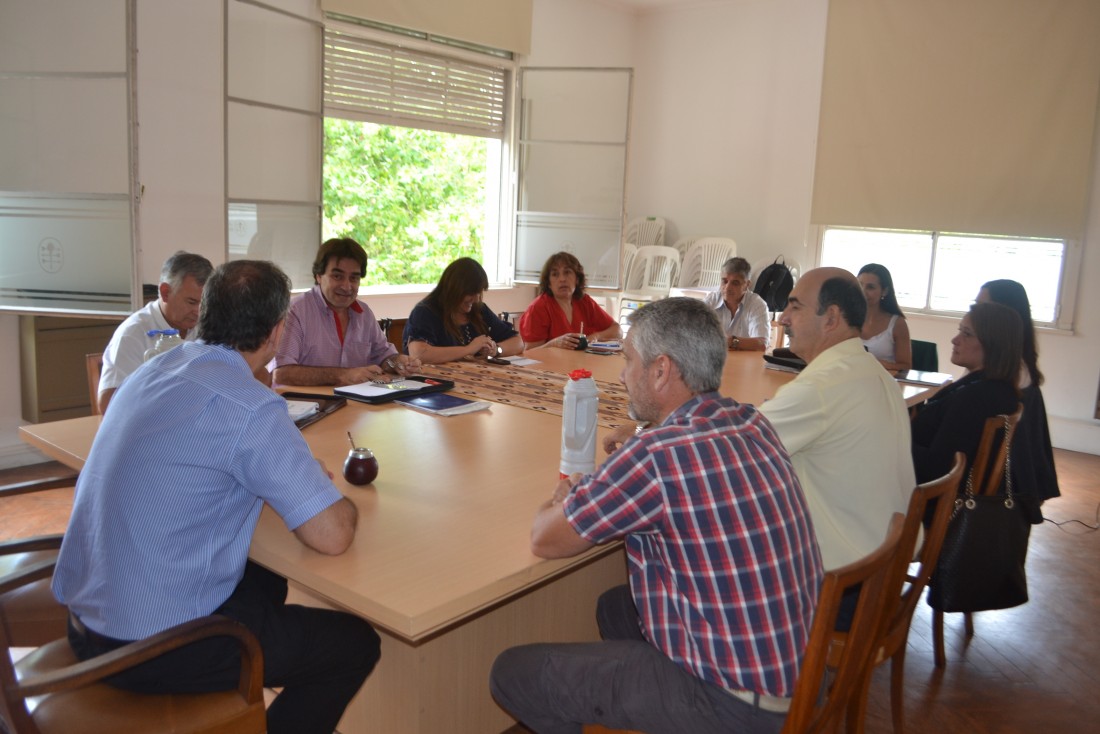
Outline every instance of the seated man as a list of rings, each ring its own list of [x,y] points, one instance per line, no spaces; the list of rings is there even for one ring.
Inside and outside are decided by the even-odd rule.
[[[211,262],[200,255],[178,251],[165,261],[160,274],[159,297],[123,321],[114,333],[103,354],[103,362],[98,391],[99,412],[105,413],[112,397],[123,381],[143,363],[145,351],[154,345],[156,339],[146,335],[151,330],[177,329],[184,341],[193,341],[195,337],[193,330],[198,320],[203,287],[213,268]]]
[[[65,534],[53,578],[53,593],[70,610],[69,641],[79,659],[85,660],[199,617],[217,613],[240,621],[256,635],[264,654],[264,685],[284,688],[267,711],[270,733],[333,732],[344,710],[380,658],[380,638],[365,620],[340,612],[285,604],[287,581],[246,560],[262,505],[270,504],[304,545],[323,554],[342,554],[354,540],[357,507],[340,494],[288,415],[285,401],[249,374],[272,359],[290,301],[289,279],[269,262],[238,260],[219,267],[207,282],[198,325],[200,341],[186,343],[141,366],[116,392],[112,410],[105,415],[78,481],[71,521]],[[110,679],[115,686],[141,692],[199,692],[234,689],[239,678],[239,651],[230,638],[213,638],[173,651]]]
[[[864,348],[860,336],[867,305],[858,280],[850,272],[837,268],[817,268],[806,273],[796,282],[780,321],[786,328],[792,351],[808,363],[802,371],[760,407],[789,452],[807,499],[826,569],[840,567],[867,555],[880,544],[893,512],[905,513],[916,481],[912,459],[909,416],[899,385]]]
[[[366,275],[367,256],[362,246],[351,238],[334,238],[322,243],[313,265],[314,287],[294,300],[287,318],[287,323],[275,357],[274,381],[283,385],[346,385],[360,383],[379,378],[385,373],[402,376],[419,371],[420,362],[402,354],[390,343],[370,308],[357,299],[360,279]]]
[[[717,394],[727,350],[719,319],[700,300],[672,298],[648,304],[633,314],[623,350],[625,363],[622,374],[633,416],[653,426],[627,441],[595,474],[563,480],[536,515],[532,536],[533,553],[546,558],[573,556],[601,542],[625,538],[631,586],[609,590],[600,599],[596,615],[604,642],[530,645],[505,650],[495,662],[490,679],[496,701],[536,732],[579,732],[581,723],[645,731],[720,732],[778,732],[782,727],[809,634],[823,571],[809,515],[791,462],[774,431],[755,409]]]
[[[763,351],[770,347],[771,329],[767,305],[760,296],[752,292],[750,275],[751,266],[745,258],[735,257],[726,261],[722,267],[721,284],[718,290],[705,296],[704,302],[717,312],[727,337],[727,345],[730,350]]]

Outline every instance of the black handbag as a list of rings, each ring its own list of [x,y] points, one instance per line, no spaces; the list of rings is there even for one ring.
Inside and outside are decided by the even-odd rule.
[[[927,602],[934,609],[944,612],[973,612],[1014,607],[1028,602],[1025,564],[1030,527],[1022,507],[1013,499],[1009,449],[1005,461],[1006,495],[975,495],[973,488],[973,467],[967,478],[964,495],[957,498],[935,571],[930,581]]]

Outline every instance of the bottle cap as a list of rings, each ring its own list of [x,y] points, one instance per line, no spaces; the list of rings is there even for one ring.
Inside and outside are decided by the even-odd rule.
[[[179,336],[179,330],[172,328],[168,329],[159,332],[167,336]]]
[[[150,330],[146,333],[148,337],[155,337],[161,335],[163,332],[160,330]]]
[[[569,378],[572,380],[578,380],[592,377],[592,373],[586,369],[577,369],[569,373]]]

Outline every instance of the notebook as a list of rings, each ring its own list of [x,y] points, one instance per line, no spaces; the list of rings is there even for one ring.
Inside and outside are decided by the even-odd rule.
[[[439,392],[396,399],[396,402],[414,409],[437,415],[450,416],[490,409],[490,402],[472,400],[445,393]]]

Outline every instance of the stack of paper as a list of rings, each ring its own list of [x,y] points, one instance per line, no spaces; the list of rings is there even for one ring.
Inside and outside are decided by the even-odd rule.
[[[286,400],[289,415],[293,421],[297,421],[302,418],[309,416],[318,411],[318,404],[312,401],[296,400]]]

